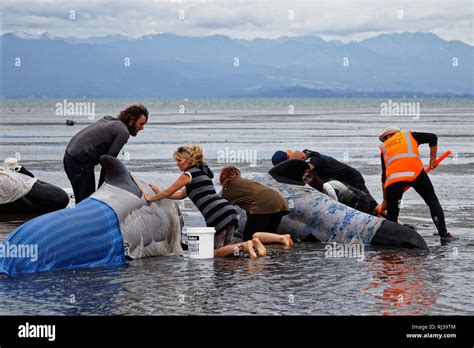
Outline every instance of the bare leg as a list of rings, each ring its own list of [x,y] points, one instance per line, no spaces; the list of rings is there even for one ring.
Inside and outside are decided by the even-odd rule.
[[[290,234],[280,235],[280,234],[264,232],[255,232],[252,237],[254,238],[258,238],[262,243],[266,244],[277,243],[282,244],[286,246],[291,246],[293,243]]]
[[[265,256],[266,256],[266,249],[263,245],[259,239],[260,238],[253,238],[251,242],[252,242],[254,248],[255,247],[257,250],[258,256],[262,257]]]
[[[253,244],[252,241],[248,241],[236,244],[232,244],[221,247],[214,250],[214,256],[217,257],[224,257],[236,254],[236,250],[238,250],[240,246],[249,253],[251,259],[255,259],[258,257],[257,256],[253,248]]]

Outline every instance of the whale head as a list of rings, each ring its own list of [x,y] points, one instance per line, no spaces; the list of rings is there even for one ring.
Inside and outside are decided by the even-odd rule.
[[[163,255],[173,253],[182,253],[181,242],[181,216],[178,206],[174,201],[167,199],[156,202],[150,203],[142,198],[142,189],[153,194],[147,183],[132,175],[124,164],[115,157],[108,155],[101,155],[100,160],[105,176],[105,182],[91,197],[109,205],[116,213],[120,224],[120,228],[125,245],[127,255],[134,258]]]

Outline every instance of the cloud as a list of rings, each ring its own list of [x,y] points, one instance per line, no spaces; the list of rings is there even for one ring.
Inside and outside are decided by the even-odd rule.
[[[448,40],[460,40],[474,45],[474,37],[472,26],[473,6],[471,0],[425,0],[421,1],[405,0],[390,0],[382,2],[375,0],[362,0],[350,1],[334,0],[302,1],[210,1],[206,0],[184,1],[136,1],[126,0],[85,2],[81,1],[8,1],[2,3],[3,23],[2,32],[24,32],[38,36],[46,32],[53,36],[71,36],[83,38],[93,36],[114,35],[118,34],[135,37],[166,32],[187,36],[227,35],[234,38],[253,39],[257,37],[272,38],[283,36],[317,35],[327,39],[336,39],[344,41],[357,40],[383,33],[396,32],[432,32]]]

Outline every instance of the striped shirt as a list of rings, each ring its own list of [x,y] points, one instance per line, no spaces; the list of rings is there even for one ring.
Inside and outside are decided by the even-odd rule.
[[[217,195],[212,180],[203,170],[196,166],[192,166],[184,173],[190,176],[191,182],[186,185],[187,196],[191,199],[204,217],[208,227],[214,227],[217,234],[225,231],[228,227],[233,226],[237,229],[238,225],[237,213],[234,207],[226,200]]]

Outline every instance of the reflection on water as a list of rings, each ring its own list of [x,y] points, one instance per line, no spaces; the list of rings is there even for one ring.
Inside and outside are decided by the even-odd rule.
[[[425,281],[426,276],[423,270],[423,258],[427,254],[423,252],[417,252],[419,256],[409,256],[407,251],[394,251],[384,252],[382,251],[367,258],[367,262],[371,263],[369,270],[373,275],[373,281],[370,282],[369,287],[363,290],[376,294],[376,309],[380,314],[387,315],[399,314],[406,315],[425,315],[430,312],[430,307],[436,302],[437,296],[437,291],[433,291],[429,287],[431,283]]]
[[[379,315],[472,314],[471,298],[466,298],[467,288],[456,278],[454,283],[462,287],[464,301],[457,299],[452,280],[446,277],[441,265],[449,259],[448,250],[435,250],[436,257],[423,251],[384,250],[368,248],[365,259],[361,262],[348,258],[326,258],[323,246],[315,243],[298,243],[290,250],[277,246],[270,246],[268,257],[252,261],[245,256],[208,260],[196,260],[181,256],[160,257],[138,260],[125,267],[75,271],[60,271],[9,278],[0,277],[0,314],[125,315],[190,315],[205,314],[228,315],[254,314],[267,315],[281,314],[288,315]],[[448,307],[438,300],[447,296],[448,300],[458,302],[458,306]]]

